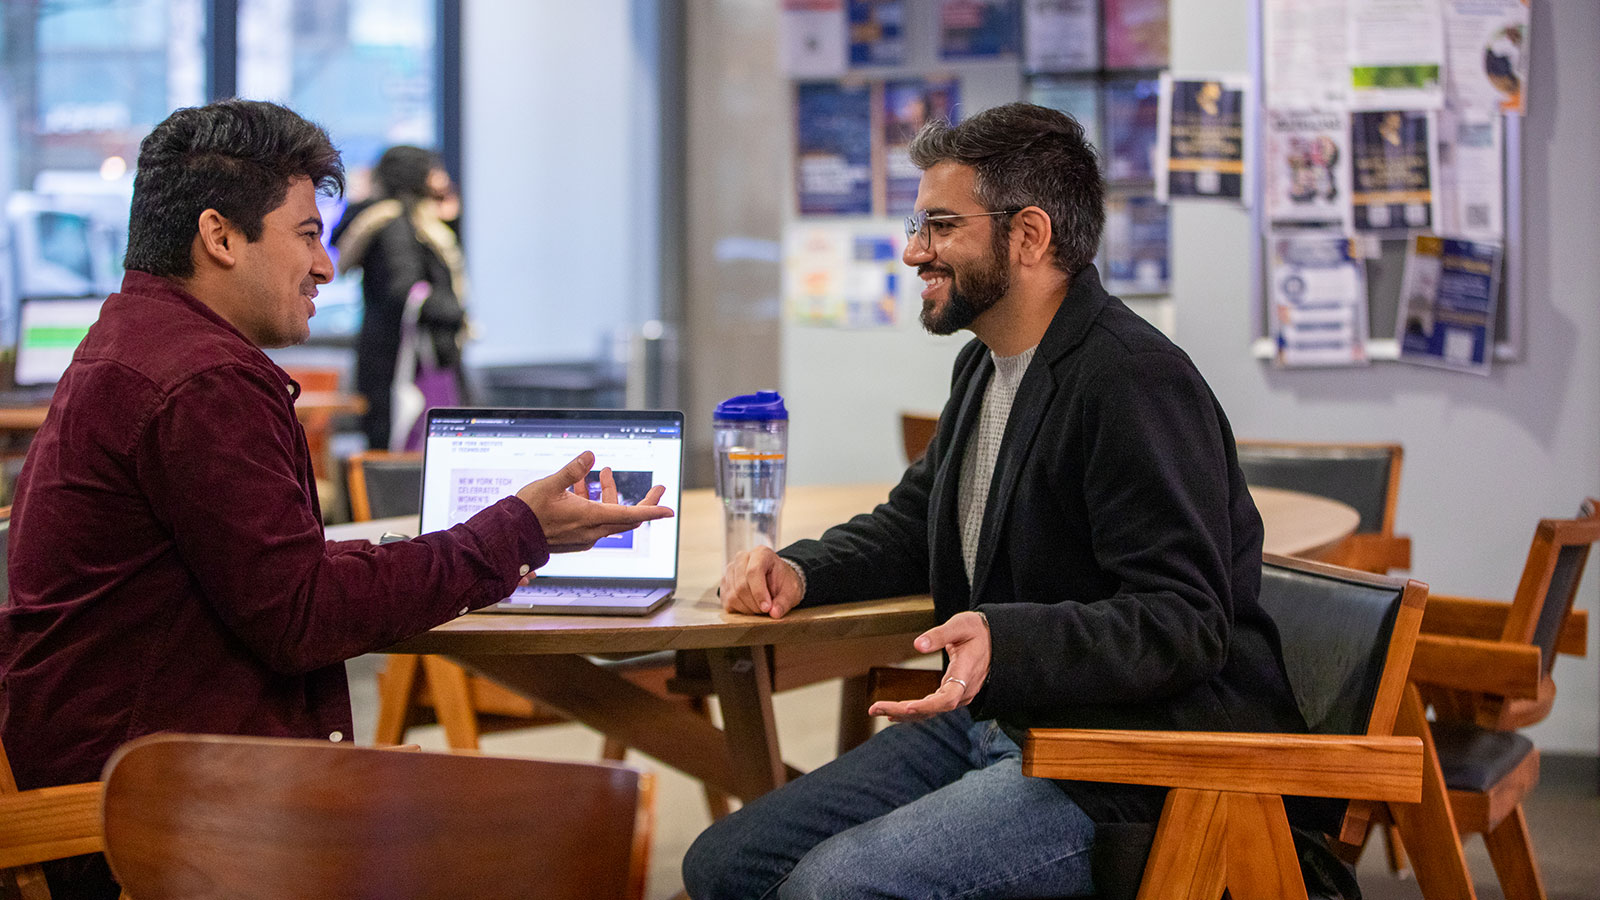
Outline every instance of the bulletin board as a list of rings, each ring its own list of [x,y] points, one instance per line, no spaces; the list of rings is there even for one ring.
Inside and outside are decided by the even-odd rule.
[[[1249,146],[1253,147],[1257,164],[1250,167],[1249,210],[1252,234],[1250,262],[1252,291],[1254,355],[1265,360],[1273,357],[1275,348],[1270,336],[1271,297],[1268,282],[1270,243],[1265,199],[1266,143],[1263,135],[1268,93],[1266,87],[1267,50],[1264,39],[1265,0],[1256,0],[1250,7],[1251,46],[1250,73],[1253,114],[1247,121]],[[1495,362],[1518,361],[1523,353],[1523,298],[1524,260],[1522,213],[1522,116],[1507,113],[1499,117],[1503,125],[1502,155],[1503,245],[1493,329]],[[1366,276],[1368,356],[1374,361],[1398,359],[1396,331],[1407,245],[1407,239],[1366,239],[1356,245],[1365,259]]]

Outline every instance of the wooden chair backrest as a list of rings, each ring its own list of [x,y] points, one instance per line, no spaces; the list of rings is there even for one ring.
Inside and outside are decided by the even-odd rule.
[[[1600,538],[1600,500],[1589,498],[1582,503],[1578,517],[1571,519],[1543,519],[1538,524],[1501,639],[1507,642],[1535,644],[1541,649],[1543,672],[1548,677],[1553,666],[1558,638],[1564,623],[1571,612],[1591,546]]]
[[[939,418],[936,414],[901,412],[901,425],[903,449],[908,464],[915,462],[925,454],[928,445],[936,432]]]
[[[419,452],[369,451],[353,454],[348,461],[348,489],[352,519],[357,522],[402,515],[413,515],[420,512],[423,453]]]
[[[106,856],[129,896],[145,900],[198,896],[273,898],[425,897],[526,898],[642,897],[653,818],[653,776],[615,765],[383,750],[317,741],[169,735],[141,738],[121,748],[107,766],[105,805]]]
[[[1240,464],[1248,484],[1302,491],[1342,501],[1356,509],[1361,518],[1356,532],[1394,535],[1395,515],[1404,450],[1400,444],[1328,443],[1241,440],[1237,444]]]
[[[1277,627],[1292,691],[1312,733],[1384,736],[1392,735],[1423,616],[1428,588],[1422,582],[1367,573],[1304,560],[1266,554],[1264,560],[1260,602]],[[1341,830],[1347,841],[1360,838],[1371,812],[1370,803],[1352,803]]]

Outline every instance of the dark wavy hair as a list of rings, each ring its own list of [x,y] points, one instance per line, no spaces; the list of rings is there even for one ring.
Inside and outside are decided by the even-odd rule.
[[[264,217],[285,202],[291,178],[308,177],[319,192],[336,195],[344,192],[344,166],[326,131],[286,107],[268,102],[232,99],[174,111],[141,142],[133,195],[124,268],[167,277],[189,277],[194,271],[191,249],[201,213],[212,208],[240,229],[250,242],[260,239]]]
[[[442,158],[433,151],[409,145],[397,145],[387,149],[374,166],[373,175],[377,191],[382,196],[399,200],[409,208],[429,193],[428,178],[433,170],[443,168]]]
[[[908,152],[914,165],[925,170],[942,162],[955,162],[974,168],[976,200],[991,212],[1037,205],[1050,217],[1056,267],[1071,276],[1092,262],[1097,253],[1104,222],[1104,183],[1094,149],[1086,142],[1082,128],[1072,117],[1055,110],[1027,103],[1012,103],[980,112],[956,125],[943,121],[928,122],[913,139]],[[997,245],[1004,246],[1004,230],[997,229]]]

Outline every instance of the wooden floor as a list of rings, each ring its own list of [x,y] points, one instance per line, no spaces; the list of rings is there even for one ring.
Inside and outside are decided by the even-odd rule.
[[[1596,795],[1596,760],[1592,757],[1547,757],[1543,760],[1541,784],[1528,802],[1528,815],[1550,900],[1600,900],[1600,796]],[[697,783],[644,757],[630,753],[629,763],[658,772],[658,820],[647,894],[649,900],[668,900],[681,892],[679,865],[690,842],[710,821]],[[837,682],[780,694],[775,699],[782,743],[787,761],[808,770],[832,757],[838,698]],[[485,740],[486,752],[560,759],[598,759],[601,741],[598,735],[582,726],[568,725],[489,735]],[[370,744],[376,720],[375,674],[382,657],[366,657],[350,662],[350,679],[358,740]],[[1367,900],[1421,900],[1415,882],[1390,877],[1378,852],[1369,852],[1357,872]],[[1467,849],[1480,900],[1503,900],[1480,838],[1468,838]],[[413,730],[411,740],[431,748],[444,748],[441,731],[433,727]]]

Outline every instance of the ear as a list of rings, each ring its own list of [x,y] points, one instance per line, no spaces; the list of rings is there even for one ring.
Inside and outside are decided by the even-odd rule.
[[[1037,206],[1028,206],[1012,218],[1013,242],[1020,254],[1022,264],[1029,266],[1053,265],[1052,224],[1047,214]]]
[[[230,268],[236,264],[238,247],[245,237],[227,219],[214,209],[207,208],[199,216],[195,248],[198,263],[203,258],[219,268]]]

